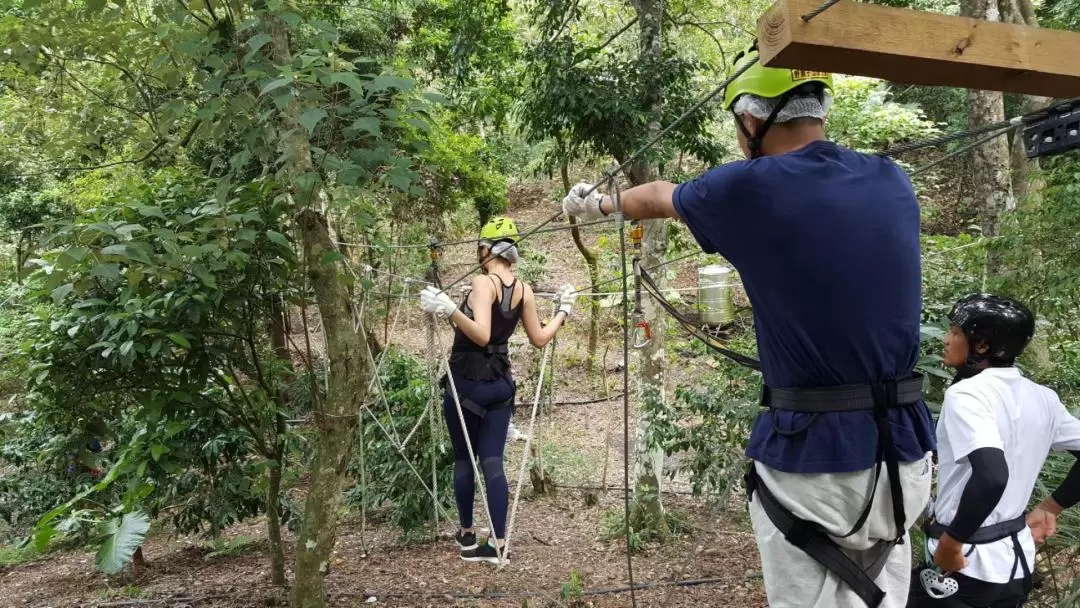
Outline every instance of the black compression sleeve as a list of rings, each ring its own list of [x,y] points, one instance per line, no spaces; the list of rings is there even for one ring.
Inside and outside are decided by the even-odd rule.
[[[1006,488],[1008,480],[1008,467],[1003,450],[995,448],[980,448],[970,453],[968,457],[972,470],[972,474],[963,491],[956,515],[946,530],[950,536],[962,542],[971,537],[981,526],[997,505]]]
[[[1072,453],[1077,459],[1070,471],[1059,487],[1053,492],[1052,497],[1062,508],[1069,508],[1080,502],[1080,451],[1072,451]]]

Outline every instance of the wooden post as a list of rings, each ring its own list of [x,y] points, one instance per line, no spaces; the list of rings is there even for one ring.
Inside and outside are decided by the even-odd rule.
[[[768,66],[874,77],[905,84],[955,87],[1072,98],[1080,93],[1080,33],[943,15],[843,0],[806,23],[800,17],[818,6],[821,0],[778,0],[758,21],[758,45],[761,63]]]

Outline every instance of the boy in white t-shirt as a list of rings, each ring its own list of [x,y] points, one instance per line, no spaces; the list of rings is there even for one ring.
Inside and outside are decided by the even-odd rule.
[[[1055,391],[1024,378],[1013,363],[1034,335],[1034,316],[1023,304],[1004,297],[976,293],[960,300],[950,313],[951,328],[945,339],[944,363],[958,370],[955,382],[947,389],[937,427],[939,470],[938,492],[931,519],[926,523],[927,551],[942,573],[929,568],[913,575],[908,607],[968,607],[1011,608],[1023,605],[1030,591],[1036,544],[1055,532],[1057,514],[1080,501],[1080,465],[1074,465],[1062,485],[1025,518],[1024,513],[1042,467],[1050,451],[1070,451],[1080,459],[1080,421],[1066,410]]]

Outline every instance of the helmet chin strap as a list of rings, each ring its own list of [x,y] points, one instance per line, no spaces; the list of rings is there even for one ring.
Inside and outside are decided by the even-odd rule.
[[[746,139],[750,154],[750,158],[754,159],[763,155],[762,150],[762,142],[767,132],[796,90],[792,89],[785,92],[781,95],[773,109],[762,125],[756,129],[755,133],[751,134],[743,122],[741,117],[732,110],[736,120],[736,124]]]

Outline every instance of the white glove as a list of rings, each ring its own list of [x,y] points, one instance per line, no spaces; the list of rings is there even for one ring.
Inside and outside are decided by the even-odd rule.
[[[457,309],[457,304],[445,293],[433,286],[428,286],[422,290],[420,295],[421,303],[421,308],[425,313],[432,314],[439,314],[449,316]]]
[[[601,210],[600,205],[603,195],[590,184],[582,182],[574,186],[562,201],[562,208],[564,214],[587,220],[593,220],[605,217]]]
[[[559,303],[558,312],[564,312],[568,317],[570,314],[573,306],[576,302],[577,298],[577,294],[573,285],[565,284],[558,294],[558,301]]]

